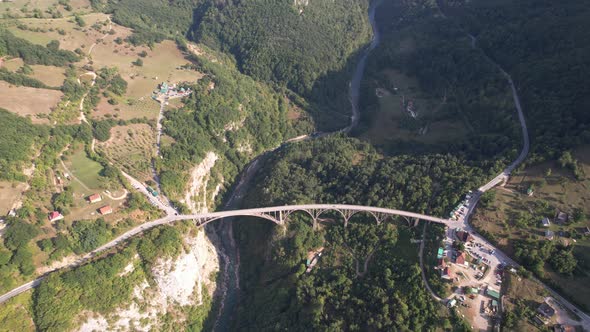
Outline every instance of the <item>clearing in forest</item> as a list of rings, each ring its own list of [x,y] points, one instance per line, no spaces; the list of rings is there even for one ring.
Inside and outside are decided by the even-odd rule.
[[[84,149],[77,149],[71,155],[67,156],[64,162],[69,170],[70,170],[72,175],[76,177],[87,187],[91,189],[101,189],[100,177],[100,173],[103,169],[101,165],[97,162],[88,158]],[[77,181],[72,181],[73,183]]]
[[[379,100],[378,107],[372,117],[372,121],[369,128],[362,136],[377,145],[387,146],[399,140],[405,140],[428,144],[438,144],[461,139],[468,132],[460,119],[452,120],[446,119],[442,115],[445,102],[444,98],[440,100],[432,98],[422,91],[416,79],[405,75],[395,70],[383,70],[382,79],[387,79],[383,86],[370,93],[375,93]]]
[[[0,99],[0,107],[17,114],[21,116],[30,116],[33,123],[49,123],[47,118],[52,108],[57,105],[63,95],[61,91],[26,87],[17,87],[0,80],[0,89],[2,97]]]

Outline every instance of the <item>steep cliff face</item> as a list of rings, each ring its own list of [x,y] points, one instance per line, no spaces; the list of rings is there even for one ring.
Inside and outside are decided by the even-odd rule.
[[[219,158],[215,152],[210,151],[206,155],[202,162],[195,166],[191,172],[190,182],[183,201],[182,202],[186,204],[192,213],[207,212],[208,208],[215,198],[216,195],[219,190],[221,184],[215,184],[216,189],[208,196],[208,186],[211,179],[211,171],[215,165],[216,162]]]
[[[183,238],[184,252],[174,259],[159,259],[149,272],[148,277],[135,286],[133,293],[133,298],[129,304],[119,308],[106,315],[88,311],[83,313],[80,320],[84,322],[77,331],[100,331],[109,330],[132,331],[144,331],[159,330],[165,322],[165,315],[174,315],[175,326],[181,326],[192,323],[191,318],[187,312],[192,308],[196,307],[204,312],[208,312],[211,305],[211,299],[216,288],[215,276],[219,269],[219,262],[216,250],[202,229],[194,235],[188,235]],[[139,257],[135,257],[120,274],[124,275],[132,273],[139,263]]]

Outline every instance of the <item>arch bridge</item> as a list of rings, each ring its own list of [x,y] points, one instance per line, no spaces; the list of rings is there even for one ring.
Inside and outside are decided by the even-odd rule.
[[[290,205],[260,208],[246,209],[216,212],[186,215],[173,216],[173,221],[184,220],[196,220],[197,224],[200,226],[219,219],[242,216],[256,217],[269,220],[280,226],[284,226],[288,220],[289,216],[295,212],[301,211],[309,215],[312,219],[314,228],[317,228],[317,223],[321,215],[329,211],[336,212],[342,216],[344,220],[344,226],[346,226],[351,217],[358,213],[365,212],[372,216],[378,224],[393,216],[402,216],[407,220],[414,219],[418,219],[430,221],[438,223],[449,224],[450,220],[417,213],[385,208],[356,205],[338,204],[306,204],[302,205]]]

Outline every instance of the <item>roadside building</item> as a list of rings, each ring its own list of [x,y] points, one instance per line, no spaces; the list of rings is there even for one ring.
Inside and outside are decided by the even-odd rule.
[[[553,240],[554,236],[554,232],[550,230],[546,230],[545,233],[545,238],[548,240]]]
[[[590,227],[585,227],[584,230],[584,235],[590,235]]]
[[[577,329],[573,326],[572,325],[556,324],[555,326],[554,324],[553,331],[556,332],[575,332],[576,330]]]
[[[466,265],[466,256],[465,252],[460,252],[457,256],[455,260],[455,263],[461,265]],[[468,263],[467,264],[468,266]]]
[[[49,221],[52,222],[64,219],[64,217],[60,212],[56,211],[52,211],[48,216]]]
[[[537,312],[541,314],[547,318],[550,318],[555,315],[555,309],[551,307],[548,303],[544,302],[537,308]]]
[[[549,218],[545,217],[541,220],[541,226],[544,227],[549,227],[551,224]]]
[[[102,198],[100,194],[95,193],[87,197],[88,202],[92,204],[93,203],[99,202],[102,201]]]
[[[493,289],[489,287],[486,290],[486,295],[492,298],[493,299],[498,300],[500,299],[500,295],[499,291]]]
[[[102,207],[98,210],[101,215],[104,215],[111,214],[113,211],[110,205],[107,205]]]
[[[439,259],[443,258],[444,253],[444,249],[442,248],[438,248],[437,255],[437,259]]]
[[[467,232],[462,230],[457,232],[456,233],[457,239],[463,242],[468,242],[473,240],[473,237]]]
[[[454,307],[457,303],[457,300],[454,298],[452,299],[447,302],[447,306],[450,308]]]

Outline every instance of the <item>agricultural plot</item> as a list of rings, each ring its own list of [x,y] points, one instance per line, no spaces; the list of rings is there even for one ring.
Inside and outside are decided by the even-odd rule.
[[[374,92],[379,99],[378,109],[376,110],[369,128],[363,135],[364,138],[379,146],[387,146],[400,140],[411,141],[426,144],[435,144],[451,142],[462,138],[468,131],[460,120],[453,121],[444,119],[441,113],[445,100],[436,100],[422,93],[416,80],[393,70],[386,70],[382,76],[387,78],[387,88],[378,88]]]
[[[133,124],[125,126],[118,126],[111,129],[111,139],[106,142],[97,144],[97,148],[104,152],[108,159],[115,164],[119,165],[127,172],[141,181],[145,181],[152,178],[150,164],[154,153],[155,137],[155,132],[148,124]]]
[[[92,118],[99,119],[113,118],[127,120],[137,118],[146,118],[149,120],[155,120],[158,116],[160,108],[160,104],[156,101],[147,96],[146,97],[142,97],[136,100],[132,98],[127,99],[125,98],[115,98],[119,101],[117,105],[111,105],[106,98],[102,98],[95,111],[92,112]]]
[[[17,87],[0,80],[0,89],[2,96],[0,99],[0,107],[24,117],[30,117],[33,123],[49,123],[48,117],[52,108],[56,106],[63,95],[61,91],[26,87]]]

